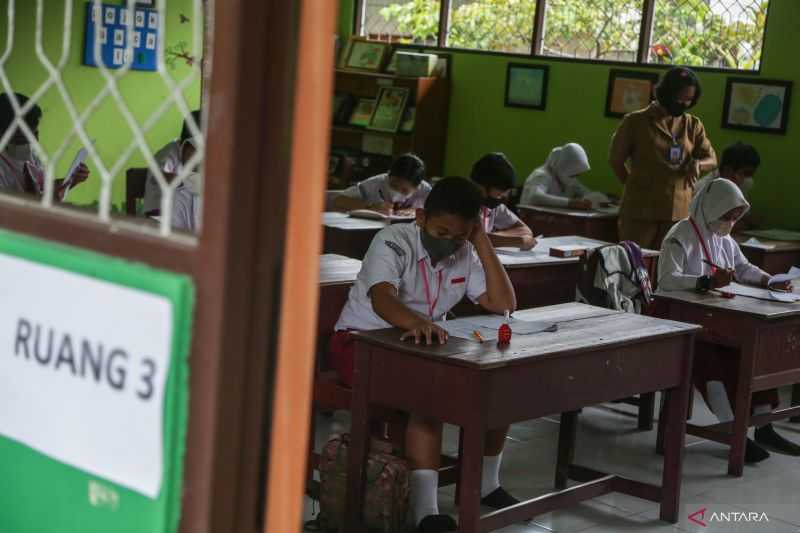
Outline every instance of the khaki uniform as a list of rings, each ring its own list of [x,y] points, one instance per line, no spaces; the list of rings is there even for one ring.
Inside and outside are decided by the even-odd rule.
[[[620,209],[619,221],[620,239],[632,240],[644,247],[658,249],[664,236],[674,222],[688,216],[689,205],[695,190],[685,185],[685,173],[680,168],[691,159],[717,158],[712,146],[708,139],[702,122],[695,116],[687,114],[674,119],[655,102],[646,108],[626,115],[612,139],[610,154],[612,160],[629,162],[629,176],[626,184]],[[673,142],[682,148],[681,160],[674,164],[669,161],[670,152]]]

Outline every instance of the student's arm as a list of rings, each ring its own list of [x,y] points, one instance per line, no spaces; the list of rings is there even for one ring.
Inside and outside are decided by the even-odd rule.
[[[749,262],[742,252],[739,246],[732,237],[728,237],[730,245],[733,247],[734,264],[736,280],[744,284],[756,285],[757,286],[766,287],[771,276],[761,269]]]
[[[523,250],[529,250],[536,246],[536,242],[533,233],[528,226],[521,222],[517,222],[515,225],[503,230],[495,231],[488,235],[490,242],[496,247],[518,247]]]
[[[675,239],[669,239],[662,247],[658,262],[658,288],[666,291],[693,290],[697,288],[698,281],[701,276],[684,273],[687,257],[684,247]],[[729,285],[733,280],[733,271],[724,269],[718,269],[716,274],[712,275],[712,288],[719,288]]]
[[[512,313],[516,308],[516,299],[514,290],[506,271],[497,256],[491,241],[481,225],[477,223],[470,240],[475,248],[476,253],[481,264],[485,278],[485,292],[477,298],[479,304],[488,311],[499,314],[503,313],[507,310]]]
[[[629,117],[625,117],[612,138],[609,156],[609,163],[615,175],[623,184],[626,183],[629,176],[629,172],[625,164],[629,158],[633,150],[633,142]]]
[[[392,214],[393,206],[387,202],[370,202],[362,197],[358,185],[348,188],[343,194],[336,196],[332,203],[335,209],[343,211],[348,211],[360,209],[368,209],[380,212],[387,215]]]

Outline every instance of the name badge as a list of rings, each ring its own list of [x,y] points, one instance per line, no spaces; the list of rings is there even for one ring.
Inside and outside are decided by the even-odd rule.
[[[682,162],[683,156],[683,150],[681,146],[677,144],[670,145],[668,156],[668,162],[672,164],[678,164]]]

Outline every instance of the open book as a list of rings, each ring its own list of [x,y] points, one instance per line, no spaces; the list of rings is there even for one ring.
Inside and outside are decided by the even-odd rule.
[[[402,221],[411,221],[415,219],[414,214],[408,214],[386,215],[376,211],[365,209],[357,209],[359,210],[354,210],[349,213],[351,217],[373,220],[397,222]]]

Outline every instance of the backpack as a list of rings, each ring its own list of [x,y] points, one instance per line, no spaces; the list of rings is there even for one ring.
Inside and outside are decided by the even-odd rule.
[[[650,278],[644,263],[640,247],[632,241],[624,241],[619,244],[607,245],[596,249],[585,256],[581,257],[579,279],[576,291],[577,301],[605,308],[640,314],[653,300]]]
[[[409,469],[407,461],[391,453],[391,444],[373,439],[367,460],[364,505],[364,522],[368,528],[390,533],[403,531],[406,526],[406,517],[409,506]],[[319,470],[321,479],[320,490],[320,506],[319,523],[324,530],[341,529],[344,515],[347,483],[347,454],[350,434],[333,434],[321,452]]]

